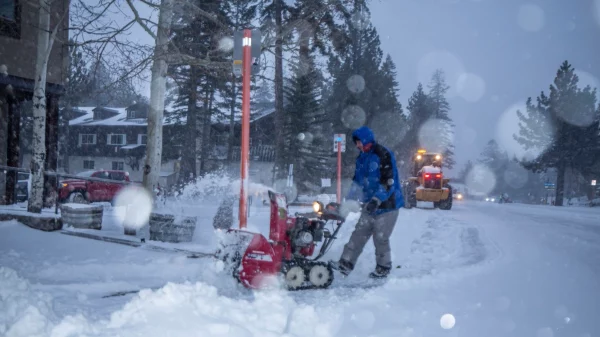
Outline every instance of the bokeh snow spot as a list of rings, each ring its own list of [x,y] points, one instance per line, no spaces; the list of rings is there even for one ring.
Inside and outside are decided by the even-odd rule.
[[[444,152],[454,141],[454,136],[450,124],[446,121],[439,119],[431,118],[424,123],[421,127],[418,134],[419,144],[430,152]],[[439,135],[446,135],[449,137],[444,137]]]
[[[451,314],[448,313],[443,315],[440,320],[440,324],[443,329],[452,329],[454,326],[456,322],[455,317]]]
[[[600,26],[600,0],[595,0],[592,5],[592,12],[595,19],[599,26]]]
[[[346,84],[350,92],[357,94],[362,92],[364,90],[365,86],[365,81],[363,77],[361,75],[356,74],[352,76],[347,80]]]
[[[369,165],[369,171],[374,171],[378,169],[379,165],[377,162],[371,162]]]
[[[594,122],[596,113],[595,109],[584,110],[570,109],[558,110],[558,117],[567,123],[577,126],[581,127],[585,127],[590,125]],[[576,70],[575,73],[578,77],[579,81],[577,86],[583,90],[586,86],[590,86],[593,90],[593,88],[600,88],[598,80],[592,75],[584,71]]]
[[[464,99],[469,102],[475,102],[479,101],[485,92],[485,83],[483,79],[479,76],[475,74],[471,73],[466,73],[459,75],[456,86],[458,94]]]
[[[309,132],[302,132],[298,134],[297,139],[302,142],[309,144],[313,142],[314,136]]]
[[[496,304],[497,310],[501,311],[505,311],[509,309],[511,304],[511,300],[504,296],[503,296],[496,299]]]
[[[425,85],[431,82],[431,77],[437,69],[443,69],[445,74],[446,80],[450,87],[447,92],[447,97],[452,98],[458,96],[456,85],[452,85],[457,83],[460,76],[466,72],[463,64],[457,56],[447,51],[436,51],[425,54],[419,61],[417,67],[417,81]]]
[[[384,112],[382,113],[378,113],[373,116],[370,126],[376,136],[376,139],[381,143],[389,147],[393,147],[400,144],[403,140],[408,130],[407,125],[398,115],[390,112]]]
[[[467,175],[466,180],[466,184],[472,194],[484,196],[491,192],[494,188],[496,184],[496,178],[494,173],[487,166],[480,164],[476,164]]]
[[[592,74],[588,72],[577,69],[576,68],[575,73],[578,77],[578,87],[582,89],[589,85],[592,89],[597,88],[595,89],[600,89],[600,81],[597,77]]]
[[[357,12],[352,15],[352,24],[356,30],[362,30],[367,29],[370,23],[370,17],[368,13],[364,12]]]
[[[364,310],[362,310],[352,315],[351,318],[357,327],[364,331],[368,331],[372,329],[374,325],[376,318],[372,311]]]
[[[277,192],[285,194],[286,197],[288,202],[294,201],[297,197],[298,196],[298,192],[296,184],[293,181],[290,187],[287,179],[280,179],[276,181],[275,181],[273,185],[273,187]]]
[[[340,207],[340,213],[343,217],[347,217],[350,213],[359,212],[361,207],[358,201],[352,200],[348,200],[344,202],[343,202]]]
[[[553,138],[553,128],[551,124],[547,123],[538,125],[538,129],[534,130],[535,135],[542,135],[546,138],[543,144],[539,144],[537,147],[527,149],[520,144],[512,137],[515,135],[519,136],[520,128],[519,126],[520,120],[517,114],[518,110],[526,116],[528,116],[525,104],[519,103],[511,106],[504,112],[497,123],[496,136],[495,138],[502,149],[503,148],[511,158],[515,156],[519,159],[524,159],[531,160],[540,156],[551,143]]]
[[[342,112],[341,120],[344,126],[350,129],[356,129],[364,125],[366,121],[366,114],[364,110],[360,106],[356,105],[348,105]]]
[[[533,4],[525,4],[520,6],[518,11],[517,20],[519,25],[523,30],[531,32],[535,32],[539,31],[543,28],[544,24],[544,12],[542,8],[537,5]]]
[[[127,186],[119,191],[114,200],[115,214],[125,227],[139,229],[148,223],[153,207],[153,199],[149,192],[144,188],[140,186]]]
[[[549,327],[545,327],[538,330],[536,336],[539,337],[553,337],[554,335],[553,330]]]
[[[475,142],[477,137],[477,133],[474,129],[469,127],[465,127],[463,131],[456,136],[459,136],[464,142],[468,143],[472,143]]]
[[[225,52],[229,52],[229,51],[233,50],[234,46],[234,42],[232,38],[230,37],[224,37],[220,39],[218,45],[218,49]]]
[[[520,165],[510,165],[504,172],[503,177],[506,184],[515,189],[519,189],[523,187],[528,181],[528,171]]]

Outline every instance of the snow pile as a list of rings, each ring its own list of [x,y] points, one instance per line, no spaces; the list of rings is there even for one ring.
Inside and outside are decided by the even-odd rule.
[[[170,284],[156,291],[145,290],[121,309],[113,313],[107,321],[91,322],[81,315],[67,317],[55,327],[53,332],[55,337],[94,336],[198,336],[233,336],[237,337],[252,336],[333,336],[339,331],[339,312],[297,303],[284,292],[256,292],[253,301],[229,298],[218,295],[217,288],[202,283]]]
[[[51,295],[32,290],[28,282],[18,276],[14,270],[2,267],[0,273],[0,336],[13,337],[31,337],[40,336],[65,337],[88,336],[147,336],[233,336],[237,337],[254,336],[334,336],[339,333],[344,308],[314,306],[296,302],[286,291],[271,291],[255,292],[252,298],[232,298],[219,295],[217,288],[203,283],[168,284],[164,287],[155,291],[143,290],[119,310],[112,313],[108,319],[96,320],[83,314],[69,315],[60,320],[55,316]]]
[[[436,174],[437,174],[441,173],[441,169],[440,167],[428,166],[423,166],[421,170],[425,173]]]
[[[50,295],[37,292],[32,290],[28,281],[18,276],[15,270],[0,266],[0,336],[12,337],[23,336],[31,337],[40,336],[48,336],[53,325],[52,321],[56,319],[54,315]]]
[[[210,173],[202,177],[196,179],[196,181],[184,187],[182,193],[178,198],[178,200],[183,200],[206,201],[219,200],[225,196],[230,195],[234,195],[239,196],[240,186],[240,179],[235,179],[230,176],[224,171],[217,171],[219,172]],[[249,182],[248,185],[248,195],[253,196],[266,195],[269,190],[273,190],[273,188],[260,184]]]

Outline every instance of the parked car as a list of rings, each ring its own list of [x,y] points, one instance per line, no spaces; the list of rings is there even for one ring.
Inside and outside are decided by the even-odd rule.
[[[109,170],[100,170],[96,171],[86,171],[75,174],[83,179],[68,179],[60,181],[59,190],[59,201],[62,203],[66,202],[77,203],[102,202],[111,202],[120,190],[128,185],[123,183],[115,183],[85,180],[84,178],[97,178],[130,183],[129,173],[125,171]]]

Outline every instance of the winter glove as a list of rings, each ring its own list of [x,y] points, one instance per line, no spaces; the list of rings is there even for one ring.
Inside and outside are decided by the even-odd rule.
[[[380,206],[381,202],[380,200],[376,198],[372,198],[365,206],[365,209],[368,213],[372,213],[376,211],[379,206]]]

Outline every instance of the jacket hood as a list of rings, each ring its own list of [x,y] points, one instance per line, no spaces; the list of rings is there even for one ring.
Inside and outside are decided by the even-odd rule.
[[[374,135],[371,129],[365,126],[362,126],[354,131],[352,134],[353,142],[357,139],[361,141],[364,145],[372,143],[376,142],[375,141]]]

